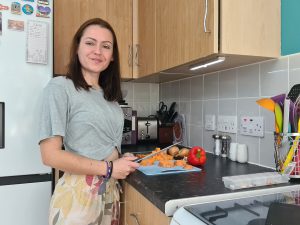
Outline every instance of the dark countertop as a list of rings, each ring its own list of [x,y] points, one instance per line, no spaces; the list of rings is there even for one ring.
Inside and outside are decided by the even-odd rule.
[[[175,199],[180,199],[229,193],[243,191],[248,189],[242,189],[233,191],[229,189],[225,188],[222,178],[224,176],[229,176],[265,172],[271,172],[275,170],[247,163],[240,163],[234,162],[229,159],[216,156],[210,153],[207,153],[207,161],[201,172],[194,172],[177,174],[173,174],[152,176],[148,176],[139,171],[133,173],[125,180],[163,212],[165,212],[165,206],[166,202]],[[134,152],[139,151],[152,150],[156,147],[149,146],[133,146]],[[126,152],[131,150],[128,146],[122,147],[122,151]],[[289,183],[285,184],[271,185],[274,186],[283,186],[292,185]],[[267,188],[265,186],[261,187],[252,188],[250,190]]]

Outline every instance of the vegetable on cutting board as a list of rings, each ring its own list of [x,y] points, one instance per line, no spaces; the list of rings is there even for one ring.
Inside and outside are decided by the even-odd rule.
[[[198,146],[193,146],[195,147],[192,147],[187,158],[188,163],[194,166],[203,166],[206,162],[206,153],[204,149],[202,147]]]

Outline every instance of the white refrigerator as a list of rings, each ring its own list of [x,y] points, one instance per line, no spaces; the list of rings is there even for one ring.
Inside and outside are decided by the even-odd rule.
[[[51,168],[47,167],[42,164],[38,143],[37,122],[39,103],[42,90],[53,75],[53,0],[0,0],[0,7],[0,127],[0,224],[11,225],[21,224],[26,225],[48,225],[48,210],[52,189],[52,177]]]

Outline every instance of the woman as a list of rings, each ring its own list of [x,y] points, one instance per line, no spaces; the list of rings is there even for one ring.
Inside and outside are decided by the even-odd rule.
[[[65,172],[58,182],[51,200],[50,209],[49,224],[53,225],[118,224],[119,204],[119,193],[117,179],[124,179],[140,165],[132,160],[136,158],[132,156],[119,158],[123,127],[123,113],[117,102],[122,98],[120,83],[120,76],[118,46],[115,34],[111,26],[105,21],[99,18],[95,18],[87,21],[79,28],[73,39],[67,76],[61,76],[52,79],[44,90],[40,126],[40,146],[43,163],[47,165]],[[64,145],[65,151],[61,150]]]

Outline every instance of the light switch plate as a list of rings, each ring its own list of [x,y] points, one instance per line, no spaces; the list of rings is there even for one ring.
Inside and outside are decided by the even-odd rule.
[[[205,115],[205,129],[208,130],[214,131],[216,128],[216,121],[215,117],[217,116],[214,115]]]
[[[228,116],[220,115],[218,118],[218,131],[230,133],[237,133],[237,116]]]
[[[263,117],[258,117],[242,116],[241,119],[240,132],[242,135],[255,136],[260,137],[264,137],[264,122]]]

